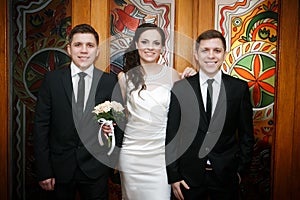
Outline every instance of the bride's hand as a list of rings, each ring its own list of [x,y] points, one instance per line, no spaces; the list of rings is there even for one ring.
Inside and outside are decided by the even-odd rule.
[[[195,75],[197,72],[194,68],[188,67],[187,66],[181,74],[180,72],[181,79],[183,79],[183,78]]]
[[[112,134],[112,130],[110,126],[110,125],[104,124],[102,127],[102,133],[103,131],[104,135],[108,136],[111,132]]]

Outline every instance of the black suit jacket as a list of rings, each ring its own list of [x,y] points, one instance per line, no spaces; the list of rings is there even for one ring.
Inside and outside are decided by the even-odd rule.
[[[246,82],[232,77],[228,75],[222,74],[222,83],[219,97],[215,111],[209,125],[206,117],[201,92],[198,73],[196,75],[180,81],[176,82],[172,90],[170,108],[169,108],[167,129],[166,142],[166,157],[168,180],[170,184],[184,179],[190,186],[199,186],[204,180],[205,176],[205,165],[208,158],[214,170],[221,180],[229,183],[236,179],[237,173],[244,174],[251,161],[254,142],[252,114],[252,106],[250,100],[249,89]]]
[[[54,177],[57,182],[67,182],[71,180],[77,167],[78,167],[90,178],[94,179],[109,172],[109,166],[113,166],[117,159],[115,155],[119,151],[115,151],[113,155],[107,157],[108,146],[100,146],[97,137],[99,126],[92,111],[94,106],[107,100],[115,100],[122,103],[122,98],[116,75],[105,73],[95,68],[93,74],[94,93],[91,88],[89,99],[85,109],[83,119],[75,122],[75,120],[72,109],[72,97],[74,99],[70,68],[65,68],[47,73],[39,90],[35,115],[34,136],[34,145],[37,176],[39,181]],[[116,139],[116,143],[120,148],[122,141],[122,132],[120,128],[115,129]]]

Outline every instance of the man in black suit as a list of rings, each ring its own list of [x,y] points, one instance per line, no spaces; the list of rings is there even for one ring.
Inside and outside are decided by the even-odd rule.
[[[109,156],[107,155],[108,147],[99,145],[97,135],[100,127],[95,118],[93,111],[95,105],[112,100],[122,102],[121,92],[115,75],[105,73],[94,66],[94,63],[99,53],[99,37],[97,32],[89,25],[85,24],[81,24],[74,27],[71,31],[69,37],[69,42],[67,49],[72,61],[69,68],[47,72],[39,91],[35,115],[34,138],[34,144],[37,174],[39,184],[44,190],[53,191],[55,200],[74,200],[77,192],[79,193],[81,199],[108,200],[108,187],[107,183],[110,168],[117,159],[118,150]],[[116,143],[119,148],[122,140],[122,131],[118,126],[115,130],[116,138]],[[80,78],[80,74],[83,74],[83,79]]]
[[[194,56],[200,70],[196,75],[175,83],[172,92],[168,118],[166,141],[166,156],[168,180],[172,187],[175,197],[179,199],[192,200],[204,199],[217,200],[235,200],[239,199],[239,184],[251,161],[254,142],[252,115],[252,108],[248,86],[246,82],[222,73],[220,69],[226,55],[226,42],[224,37],[219,31],[213,30],[209,30],[204,32],[196,39],[195,52]]]

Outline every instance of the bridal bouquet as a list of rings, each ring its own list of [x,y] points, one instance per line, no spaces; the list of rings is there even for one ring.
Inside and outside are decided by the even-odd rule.
[[[115,142],[114,129],[113,123],[123,121],[125,118],[124,107],[119,103],[115,101],[104,101],[106,102],[97,105],[92,112],[95,113],[97,121],[101,124],[98,134],[98,140],[101,146],[105,145],[102,139],[102,133],[101,135],[103,125],[109,125],[112,131],[112,132],[107,135],[104,135],[107,137],[108,143],[108,147],[110,147],[108,154],[109,156],[113,151],[115,146]]]

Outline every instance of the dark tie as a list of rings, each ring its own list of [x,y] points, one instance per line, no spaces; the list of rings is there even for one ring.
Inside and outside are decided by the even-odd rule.
[[[214,80],[215,79],[208,79],[207,82],[208,85],[207,90],[207,95],[206,110],[207,120],[208,118],[208,123],[209,123],[211,118],[212,112],[212,99],[213,91],[212,84]]]
[[[84,78],[87,74],[83,72],[79,72],[81,73],[78,73],[79,77],[78,85],[77,100],[77,106],[79,114],[82,114],[84,109],[84,105],[85,89],[85,80]]]

